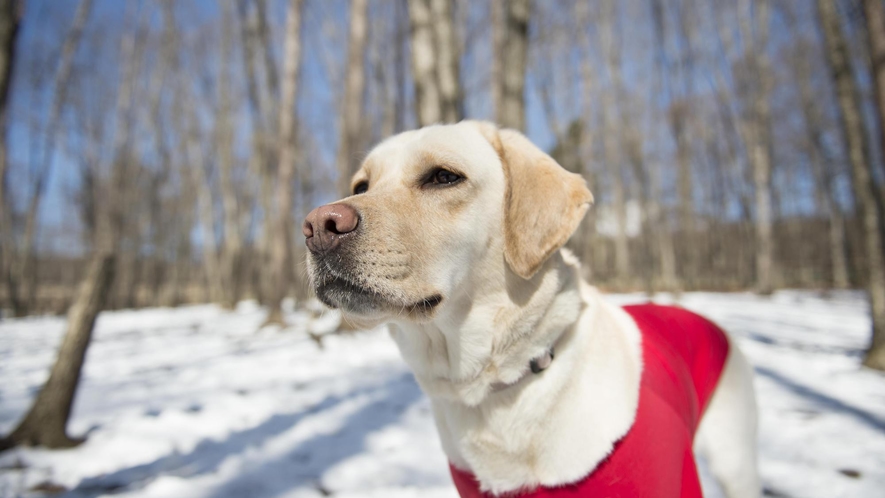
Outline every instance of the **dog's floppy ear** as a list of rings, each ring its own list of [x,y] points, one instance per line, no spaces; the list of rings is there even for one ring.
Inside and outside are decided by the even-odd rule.
[[[525,279],[531,278],[552,253],[562,247],[577,228],[593,201],[593,197],[581,176],[567,171],[519,132],[508,129],[499,130],[489,123],[478,123],[481,133],[493,145],[502,161],[507,182],[504,210],[505,258],[513,272]]]

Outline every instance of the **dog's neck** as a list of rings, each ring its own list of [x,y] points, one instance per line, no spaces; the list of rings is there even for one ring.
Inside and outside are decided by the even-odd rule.
[[[580,268],[575,258],[565,251],[554,254],[531,280],[524,280],[507,271],[477,277],[478,284],[449,301],[446,312],[427,324],[392,323],[391,333],[421,386],[431,398],[443,446],[453,465],[472,471],[487,490],[502,492],[539,484],[554,485],[575,481],[593,470],[631,426],[637,405],[641,358],[639,333],[631,319],[621,310],[603,302],[596,291],[580,280]],[[555,342],[556,358],[548,370],[536,375],[529,372],[530,361],[544,354]],[[543,461],[535,456],[545,454]]]
[[[422,387],[431,397],[459,401],[469,406],[477,406],[494,390],[517,383],[530,372],[530,361],[543,356],[577,319],[586,304],[580,298],[579,268],[566,262],[558,251],[531,280],[525,280],[504,269],[484,277],[480,276],[476,285],[451,298],[445,312],[429,323],[392,323],[391,333]]]

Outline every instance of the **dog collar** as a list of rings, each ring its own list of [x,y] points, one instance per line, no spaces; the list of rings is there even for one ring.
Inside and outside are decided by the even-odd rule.
[[[554,358],[554,349],[552,346],[540,356],[529,361],[530,370],[532,374],[539,374],[548,368],[551,364]],[[512,383],[497,382],[492,384],[492,392],[497,392],[517,384],[527,376],[524,375]]]
[[[552,346],[541,356],[530,361],[530,369],[533,374],[538,374],[548,368],[552,362],[554,358],[554,351]]]

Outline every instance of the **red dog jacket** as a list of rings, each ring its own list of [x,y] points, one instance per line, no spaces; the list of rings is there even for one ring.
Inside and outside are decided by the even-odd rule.
[[[728,353],[728,342],[723,332],[711,322],[693,313],[679,308],[649,304],[624,307],[638,325],[642,338],[643,364],[638,407],[634,423],[626,435],[616,443],[611,454],[580,482],[558,487],[541,487],[531,491],[510,493],[507,497],[531,498],[578,497],[633,498],[701,498],[702,494],[692,449],[692,442],[701,417],[716,386]],[[480,491],[477,480],[469,473],[450,466],[454,482],[461,498],[493,498],[491,494]]]

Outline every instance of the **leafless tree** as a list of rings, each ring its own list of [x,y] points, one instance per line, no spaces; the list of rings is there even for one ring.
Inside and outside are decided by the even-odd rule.
[[[531,12],[531,0],[512,0],[492,3],[493,56],[492,92],[495,106],[495,119],[500,126],[525,131],[525,84],[528,54],[529,21]]]
[[[862,219],[868,277],[867,287],[869,296],[872,319],[872,339],[864,361],[865,365],[885,371],[885,261],[883,261],[882,222],[876,198],[877,188],[874,181],[873,164],[868,155],[867,140],[863,121],[859,91],[854,76],[852,59],[849,52],[835,0],[817,0],[818,14],[826,43],[826,57],[835,88],[841,116],[842,137],[847,148],[851,168],[854,193]]]
[[[11,199],[9,195],[9,163],[7,137],[9,124],[9,98],[13,72],[17,38],[23,5],[19,2],[7,1],[0,4],[0,276],[6,289],[8,300],[16,314],[20,314],[22,305],[20,301],[17,274],[14,267],[15,256]]]
[[[660,164],[655,164],[648,168],[646,193],[647,197],[646,217],[649,234],[653,234],[659,260],[661,286],[663,290],[678,291],[682,287],[677,274],[675,250],[669,220],[661,205],[662,194]],[[675,105],[671,110],[669,124],[676,141],[679,172],[679,191],[680,223],[683,230],[688,231],[694,228],[694,212],[691,200],[692,188],[691,166],[688,145],[686,123],[690,110],[687,103]],[[655,60],[656,68],[656,79],[651,91],[657,96],[665,93],[663,88],[676,86],[671,75],[667,73],[665,61],[666,57],[667,38],[664,15],[664,6],[662,0],[652,0],[651,7],[657,45]],[[682,66],[690,66],[693,55],[690,49],[684,56],[688,62]],[[682,17],[682,26],[688,23]],[[687,44],[692,43],[689,37]]]
[[[241,296],[243,245],[244,247],[241,223],[243,208],[234,185],[234,170],[235,166],[234,147],[234,119],[232,105],[231,84],[233,79],[230,54],[234,51],[234,23],[231,1],[225,0],[220,2],[223,14],[223,21],[221,37],[221,49],[218,82],[218,110],[216,114],[216,148],[219,161],[221,194],[223,213],[223,249],[221,254],[222,278],[222,305],[229,309],[233,308]]]
[[[862,0],[863,4],[867,38],[869,47],[870,69],[873,82],[875,100],[877,111],[880,136],[879,143],[880,154],[885,158],[885,4],[880,0]]]
[[[41,445],[50,448],[61,448],[75,446],[83,440],[67,436],[66,429],[86,352],[90,342],[96,317],[105,305],[113,277],[115,260],[113,251],[100,251],[93,258],[84,281],[78,291],[78,299],[69,311],[69,325],[49,378],[26,416],[6,439],[0,441],[0,450],[17,445]]]
[[[276,70],[270,52],[268,28],[265,16],[264,0],[239,0],[238,9],[241,31],[243,63],[253,131],[249,161],[249,171],[257,183],[258,209],[253,210],[253,215],[263,214],[264,221],[255,220],[251,223],[258,225],[252,267],[252,285],[260,302],[264,302],[269,295],[270,276],[269,239],[269,217],[272,212],[273,163],[276,152],[276,117],[271,109],[276,89]]]
[[[755,194],[756,274],[756,291],[767,295],[773,290],[772,274],[775,269],[773,261],[774,248],[772,231],[773,221],[771,183],[772,171],[770,97],[772,89],[771,65],[768,53],[768,40],[770,9],[769,0],[745,0],[740,4],[739,25],[744,45],[745,83],[750,89],[749,99],[751,103],[741,123],[741,130],[748,161],[752,167],[752,175]]]
[[[358,167],[360,158],[358,153],[363,145],[363,97],[365,90],[365,52],[368,28],[367,17],[367,0],[351,0],[350,11],[350,26],[348,42],[348,53],[343,106],[341,116],[338,157],[338,195],[346,196],[349,192],[349,179]]]
[[[811,61],[807,54],[812,52],[809,43],[797,43],[796,52],[790,59],[799,89],[799,102],[805,129],[808,153],[816,185],[816,201],[827,216],[829,223],[829,248],[832,271],[832,284],[834,288],[843,289],[850,287],[849,276],[845,220],[835,192],[835,182],[840,173],[839,160],[835,158],[827,144],[827,125],[825,116],[818,98],[811,84],[813,76]]]
[[[276,3],[256,0],[214,1],[214,17],[180,2],[157,0],[140,4],[145,13],[135,25],[87,22],[91,1],[81,1],[35,21],[66,36],[22,38],[17,52],[10,49],[10,16],[0,18],[0,126],[4,131],[0,149],[0,306],[23,313],[61,312],[71,306],[106,233],[114,233],[114,280],[107,308],[210,301],[232,308],[241,297],[269,305],[271,322],[282,320],[278,302],[290,296],[300,304],[307,295],[296,271],[304,247],[297,232],[298,218],[317,203],[340,197],[366,146],[407,127],[479,117],[527,131],[567,169],[583,174],[596,195],[596,204],[570,243],[594,284],[628,290],[755,289],[867,285],[875,298],[877,243],[866,238],[868,203],[875,207],[884,233],[885,151],[878,142],[862,144],[857,136],[882,137],[882,2],[859,0],[865,15],[842,18],[841,59],[828,57],[817,4],[776,1],[647,0],[570,2],[427,0],[304,2],[303,30],[274,17]],[[53,164],[75,163],[76,181],[44,183]],[[120,62],[117,31],[133,29],[132,62]],[[51,230],[64,230],[77,243],[61,252]],[[127,201],[105,217],[110,191]],[[300,51],[310,71],[298,82]],[[129,94],[129,110],[111,96]],[[73,214],[47,211],[60,202]],[[856,105],[866,112],[857,117],[844,109]],[[22,2],[4,3],[5,14]],[[885,308],[873,299],[876,316]],[[17,69],[9,73],[13,53]]]
[[[114,143],[114,154],[107,183],[94,191],[103,201],[96,204],[96,228],[91,261],[74,303],[68,313],[68,327],[47,381],[41,389],[29,411],[18,425],[0,446],[25,445],[40,445],[52,448],[75,446],[83,440],[67,436],[66,427],[71,411],[87,349],[90,343],[96,318],[105,305],[114,279],[121,229],[128,221],[124,207],[125,189],[124,185],[131,160],[131,139],[132,121],[131,117],[132,91],[135,85],[136,37],[137,29],[124,33],[121,44],[120,61],[124,69],[120,82],[115,115],[119,124]]]
[[[624,145],[620,139],[625,128],[623,118],[621,114],[624,90],[622,74],[621,43],[615,36],[620,35],[617,6],[615,0],[603,0],[601,16],[603,20],[600,30],[600,45],[604,53],[607,69],[611,82],[609,90],[605,95],[603,115],[603,150],[604,160],[612,187],[614,215],[617,227],[617,233],[615,239],[615,269],[621,285],[627,285],[632,273],[632,267],[627,229],[628,217],[627,207],[628,195],[625,176],[629,168],[624,167]]]
[[[6,239],[3,244],[7,250],[4,259],[6,267],[4,271],[6,284],[14,314],[20,316],[27,314],[34,303],[38,284],[37,273],[37,262],[35,247],[37,231],[38,216],[45,192],[58,136],[60,115],[65,102],[73,65],[73,57],[77,50],[83,30],[91,9],[92,0],[83,0],[78,7],[61,49],[61,53],[53,84],[53,97],[43,137],[40,162],[35,173],[29,201],[26,209],[23,233],[19,244],[13,234],[12,207],[3,203],[8,201],[8,195],[0,193],[0,207],[5,211],[0,222],[0,233]],[[16,1],[10,1],[5,4],[3,9],[11,9],[12,15],[19,15],[23,5]],[[0,177],[5,178],[5,152],[0,169]],[[9,33],[14,33],[16,27],[10,24]]]
[[[458,121],[461,117],[461,93],[459,77],[459,52],[453,24],[453,0],[409,0],[408,9],[410,24],[412,32],[411,39],[412,68],[416,97],[416,110],[418,121],[421,126],[437,123]]]
[[[281,101],[279,113],[279,164],[274,196],[275,208],[271,241],[271,263],[273,270],[271,277],[272,282],[268,304],[268,314],[267,323],[285,325],[281,303],[288,293],[292,279],[293,270],[292,243],[292,218],[293,196],[292,185],[294,180],[297,156],[294,107],[301,62],[301,44],[302,0],[290,0],[288,4],[285,37]]]
[[[455,3],[451,0],[430,0],[430,6],[433,22],[432,24],[436,49],[436,74],[440,93],[441,117],[442,122],[451,123],[459,121],[463,115],[462,90],[460,80],[460,60],[461,48],[456,33],[454,20],[455,14]]]

